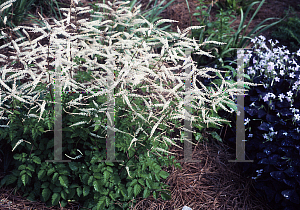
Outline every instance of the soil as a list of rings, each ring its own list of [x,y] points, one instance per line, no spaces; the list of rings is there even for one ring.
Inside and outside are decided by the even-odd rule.
[[[238,167],[232,163],[228,163],[228,160],[235,159],[235,150],[226,146],[220,142],[216,142],[210,139],[211,143],[193,146],[193,156],[197,159],[201,159],[203,164],[195,163],[182,163],[183,171],[172,168],[166,168],[164,169],[173,175],[165,182],[171,186],[172,194],[178,196],[175,200],[169,202],[158,199],[156,202],[151,195],[148,199],[140,200],[134,209],[168,209],[181,208],[186,205],[194,209],[269,209],[264,206],[265,200],[258,201],[250,192],[251,180],[245,178],[240,176]],[[300,16],[300,4],[298,0],[266,0],[254,18],[246,31],[247,34],[260,23],[267,18],[283,18],[290,5],[295,9],[294,15]],[[195,16],[192,16],[192,24],[190,24],[190,17],[187,6],[186,0],[174,0],[176,1],[158,16],[165,18],[181,21],[177,23],[173,23],[171,29],[177,32],[177,24],[180,29],[184,29],[192,25],[195,26],[200,25]],[[39,204],[24,199],[20,196],[16,196],[12,194],[12,189],[2,188],[1,191],[0,203],[5,208],[8,206],[12,207],[6,199],[6,198],[15,205],[17,205],[16,209],[23,209],[36,206],[39,209],[60,209],[58,208],[47,208]],[[199,5],[199,1],[195,0],[187,0],[192,14],[196,12],[195,8]],[[215,21],[218,13],[218,9],[213,1],[213,6],[210,13],[211,17],[211,21]],[[275,26],[261,33],[268,40],[272,38],[271,33]],[[177,150],[173,147],[169,150],[178,154],[177,160],[182,159],[183,154],[183,150]],[[232,23],[232,28],[237,29],[241,19],[241,15],[237,15],[237,19]],[[145,10],[149,0],[141,0],[142,7],[142,11]],[[247,24],[255,11],[251,11],[246,18],[245,24]],[[267,25],[279,20],[268,20],[264,25]],[[222,192],[227,196],[227,200],[222,199],[225,197],[219,197]],[[92,1],[83,0],[83,6],[88,4]],[[247,206],[240,207],[241,202],[247,202]],[[71,0],[57,0],[68,4]],[[255,4],[253,8],[256,10],[259,4]],[[200,167],[206,173],[199,172]],[[153,0],[149,7],[150,8],[154,5]],[[250,42],[247,48],[254,45]],[[206,139],[210,138],[203,132]],[[204,0],[206,4],[212,1]],[[191,184],[195,191],[191,191]],[[75,210],[78,205],[73,204]],[[70,209],[71,203],[68,208],[62,209]],[[178,145],[183,147],[183,143]]]

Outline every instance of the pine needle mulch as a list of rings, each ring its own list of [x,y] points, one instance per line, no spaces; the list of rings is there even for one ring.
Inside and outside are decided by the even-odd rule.
[[[226,145],[215,140],[211,140],[208,142],[202,142],[193,147],[193,152],[192,156],[193,160],[202,160],[198,163],[190,162],[181,162],[182,170],[176,169],[174,167],[162,168],[171,175],[163,182],[169,185],[172,193],[172,200],[165,201],[161,198],[155,200],[152,195],[146,199],[140,199],[132,210],[140,210],[144,209],[151,210],[181,210],[185,205],[195,210],[248,210],[271,210],[271,208],[265,205],[265,201],[254,196],[255,193],[251,187],[253,179],[242,177],[239,169],[236,163],[228,162],[228,160],[236,160],[235,152]],[[173,145],[169,151],[178,154],[175,160],[184,160],[184,151]],[[183,148],[184,143],[177,143]]]

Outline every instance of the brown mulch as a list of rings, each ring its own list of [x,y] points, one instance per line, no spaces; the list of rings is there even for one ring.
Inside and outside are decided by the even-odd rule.
[[[140,210],[144,209],[155,210],[166,210],[181,209],[186,205],[194,210],[203,209],[226,209],[230,210],[235,209],[268,210],[272,209],[265,205],[263,200],[256,198],[251,190],[252,179],[247,180],[241,176],[236,163],[229,163],[228,160],[235,160],[235,152],[227,146],[221,143],[211,139],[213,143],[203,142],[198,143],[197,146],[193,146],[193,160],[201,160],[197,163],[189,162],[185,163],[181,163],[182,170],[176,169],[174,167],[164,168],[163,169],[171,174],[164,183],[168,184],[172,193],[172,200],[168,201],[165,201],[160,198],[156,200],[151,196],[145,199],[141,199],[132,210]],[[182,160],[184,156],[183,150],[174,146],[168,151],[178,154],[175,160]],[[178,144],[183,148],[183,143]]]
[[[270,208],[265,205],[266,201],[255,198],[252,186],[252,179],[241,176],[240,169],[236,163],[232,163],[227,161],[235,159],[235,150],[230,148],[224,144],[210,138],[205,132],[203,134],[210,142],[202,142],[193,147],[193,159],[202,161],[198,163],[181,163],[182,170],[176,169],[174,167],[162,168],[171,174],[165,182],[169,186],[172,193],[172,200],[166,202],[160,198],[156,200],[151,196],[145,199],[138,199],[136,205],[132,208],[133,210],[152,209],[158,210],[163,209],[167,210],[180,209],[185,205],[190,207],[194,210],[203,209],[248,209],[269,210]],[[21,192],[14,192],[14,188],[10,187],[2,187],[0,190],[0,209],[27,209],[79,209],[81,205],[75,202],[70,202],[66,208],[54,207],[46,207],[44,203],[40,202],[32,202],[23,197]],[[284,17],[284,10],[287,10],[289,5],[299,9],[295,12],[300,18],[300,8],[297,6],[298,0],[266,0],[266,2],[255,16],[246,32],[250,32],[254,27],[264,20],[270,17],[276,17],[280,18]],[[176,24],[180,29],[184,29],[190,26],[189,15],[185,0],[176,0],[174,4],[166,9],[161,15],[162,17],[179,21],[181,22],[172,25],[172,29],[176,31]],[[176,160],[183,160],[183,150],[173,146],[168,150],[177,154]],[[197,0],[188,0],[192,14],[195,10],[198,4]],[[211,20],[214,21],[217,11],[214,6],[211,12]],[[240,21],[240,16],[237,16],[237,20],[232,25],[236,30]],[[269,40],[271,29],[261,33]],[[146,4],[148,4],[149,0],[141,0],[143,10]],[[198,25],[196,18],[192,16],[192,25]],[[250,12],[246,18],[247,24],[253,13]],[[272,20],[265,23],[266,25],[279,20]],[[68,0],[59,0],[62,2],[68,2]],[[253,47],[251,43],[246,47]],[[0,173],[0,180],[4,177]],[[183,143],[177,143],[182,147]],[[90,1],[85,1],[86,5]],[[253,7],[258,8],[258,4]],[[211,1],[205,0],[206,3]]]

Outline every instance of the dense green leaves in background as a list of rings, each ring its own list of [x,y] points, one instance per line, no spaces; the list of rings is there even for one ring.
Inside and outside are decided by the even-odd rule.
[[[0,0],[0,10],[3,9],[0,13],[0,29],[8,27],[12,29],[18,26],[26,21],[31,21],[40,25],[45,24],[41,21],[39,16],[37,17],[33,15],[38,11],[43,18],[50,17],[54,17],[58,20],[62,19],[62,15],[59,9],[61,6],[68,7],[69,5],[64,4],[55,0],[12,0],[12,5],[6,4],[10,1],[4,0]],[[17,32],[20,37],[25,36],[19,32]],[[7,19],[5,21],[5,15]]]
[[[201,26],[205,26],[205,31],[204,29],[200,29],[193,31],[191,37],[193,37],[201,43],[206,40],[207,41],[221,41],[226,43],[226,45],[221,45],[216,49],[212,53],[215,57],[211,63],[215,63],[219,65],[223,58],[228,57],[232,58],[236,58],[237,55],[236,48],[245,48],[250,42],[251,38],[257,37],[260,34],[273,26],[275,26],[288,17],[289,10],[284,18],[272,23],[269,26],[263,25],[266,21],[271,20],[278,19],[280,18],[268,18],[260,23],[251,31],[247,35],[245,33],[251,22],[265,2],[265,0],[252,2],[252,3],[248,5],[245,15],[242,8],[239,8],[241,13],[241,20],[237,31],[233,30],[230,25],[235,21],[235,19],[229,23],[230,17],[236,17],[232,14],[232,10],[224,10],[224,6],[216,5],[220,8],[219,15],[215,16],[219,18],[214,22],[210,22],[208,18],[209,17],[212,5],[210,5],[207,12],[202,10],[208,6],[203,5],[202,1],[200,0],[201,5],[196,8],[199,12],[192,14],[195,16],[200,16],[199,21]],[[248,14],[252,8],[255,4],[259,4],[257,9],[256,9],[249,22],[245,26],[245,21]],[[198,65],[204,66],[209,64],[204,60],[208,60],[204,57],[193,58],[197,61]],[[207,49],[212,50],[213,48],[209,49],[210,45],[209,45],[204,48],[206,51]]]
[[[11,28],[13,28],[18,25],[25,20],[28,16],[28,12],[31,8],[32,10],[33,3],[37,0],[14,0],[13,5],[5,9],[0,13],[1,15],[0,28],[2,28],[6,27],[6,26],[3,21],[4,21],[4,17],[7,16],[7,20],[6,24]],[[0,5],[9,1],[4,0],[0,0]],[[7,4],[2,8],[3,9]]]
[[[62,152],[74,157],[76,148],[81,148],[83,155],[80,159],[67,163],[49,163],[44,160],[53,160],[53,135],[48,135],[44,131],[49,129],[48,123],[50,123],[50,130],[54,126],[51,120],[47,120],[37,123],[37,118],[27,118],[22,124],[20,120],[26,112],[24,108],[19,110],[18,118],[11,118],[13,125],[9,128],[0,128],[1,132],[1,142],[5,141],[13,146],[16,144],[18,139],[32,139],[32,146],[26,143],[24,147],[18,146],[15,150],[19,153],[14,155],[12,164],[14,169],[6,176],[1,180],[1,186],[6,185],[16,185],[17,189],[23,191],[30,200],[40,199],[48,205],[57,205],[60,200],[62,206],[66,205],[68,200],[75,200],[84,203],[85,207],[90,208],[101,209],[108,207],[115,209],[122,209],[134,197],[140,196],[146,198],[152,194],[156,196],[160,195],[164,199],[170,199],[170,191],[167,190],[167,186],[160,181],[167,178],[169,174],[161,169],[162,165],[172,165],[175,158],[162,157],[158,160],[150,152],[152,159],[147,156],[147,147],[140,147],[136,150],[132,148],[129,152],[125,152],[130,145],[131,139],[123,135],[116,134],[116,160],[124,160],[123,167],[116,163],[100,163],[97,161],[106,159],[106,148],[105,139],[97,139],[88,135],[93,129],[85,126],[80,129],[73,127],[67,127],[75,122],[73,116],[64,113],[63,118],[63,145]],[[128,119],[120,117],[116,117],[116,125],[120,126],[124,125],[128,126],[132,122]],[[43,115],[43,118],[52,117],[52,114],[45,115],[53,108],[49,105]],[[35,136],[24,135],[24,130],[35,130]],[[127,109],[122,108],[116,115],[120,116],[125,114]],[[78,96],[63,95],[63,100],[73,98],[77,98]],[[112,204],[117,200],[124,203],[122,207],[117,205]],[[75,120],[88,120],[88,116],[81,116]],[[100,128],[97,132],[100,137],[104,131],[104,128]],[[143,144],[150,145],[150,140],[146,140]],[[98,103],[103,102],[99,97]],[[129,168],[129,174],[126,169],[127,165]],[[66,105],[62,106],[67,110]],[[74,113],[74,109],[69,111]],[[43,129],[34,129],[39,127]],[[176,166],[180,167],[177,162]],[[119,100],[116,104],[120,104]]]
[[[274,41],[275,39],[278,40],[282,45],[289,46],[286,48],[288,48],[290,52],[295,52],[299,50],[300,46],[300,18],[298,17],[289,17],[286,21],[282,21],[278,26],[277,28],[272,31],[271,35]]]

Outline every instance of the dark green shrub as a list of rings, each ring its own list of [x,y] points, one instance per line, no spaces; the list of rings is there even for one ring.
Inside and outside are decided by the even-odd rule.
[[[300,47],[300,19],[297,17],[289,17],[287,21],[284,21],[279,24],[272,32],[271,35],[273,40],[278,40],[282,45],[287,46],[287,50],[288,48],[290,52],[296,52]]]
[[[70,125],[80,121],[88,120],[88,116],[74,116],[64,113],[63,116],[63,132],[62,153],[72,157],[77,156],[76,149],[77,147],[82,154],[79,158],[68,163],[53,163],[45,162],[45,160],[53,160],[54,156],[53,148],[53,131],[45,132],[45,130],[52,130],[54,125],[54,121],[52,113],[52,106],[48,106],[43,115],[44,120],[37,123],[38,119],[34,118],[28,118],[22,122],[20,119],[25,118],[26,109],[14,109],[13,113],[15,113],[17,117],[10,116],[11,123],[9,128],[0,128],[1,134],[0,140],[14,147],[19,139],[29,140],[32,144],[18,145],[14,151],[12,164],[14,169],[1,181],[1,186],[6,185],[16,185],[17,189],[23,191],[30,200],[40,199],[48,205],[57,205],[59,201],[62,206],[66,206],[69,200],[75,200],[83,203],[84,207],[96,209],[120,209],[128,207],[128,203],[133,197],[136,198],[142,196],[145,198],[152,194],[156,199],[159,195],[165,199],[170,199],[170,193],[167,189],[167,185],[161,183],[162,179],[166,179],[169,174],[161,169],[161,166],[167,166],[174,163],[174,157],[156,157],[156,155],[150,153],[150,159],[147,152],[151,149],[151,140],[146,140],[142,143],[147,146],[137,147],[132,147],[128,152],[127,150],[132,139],[124,134],[117,133],[115,145],[116,155],[116,160],[124,160],[123,167],[116,162],[98,162],[98,160],[106,160],[106,148],[105,139],[99,139],[89,135],[93,130],[88,124],[80,127],[67,127]],[[116,113],[116,128],[133,128],[133,124],[127,117],[117,117],[124,115],[131,116],[127,109],[120,109]],[[69,101],[78,97],[78,94],[63,94],[62,101]],[[63,102],[63,108],[69,112],[74,113],[74,108],[69,110]],[[97,131],[99,136],[105,132],[105,128],[101,128]],[[98,118],[106,121],[106,116],[102,115]],[[106,100],[98,98],[97,102],[98,104]],[[167,150],[167,146],[162,144],[159,146]],[[63,159],[69,159],[64,154]],[[49,94],[45,97],[50,100]],[[129,167],[128,173],[125,166]],[[180,164],[174,164],[179,168]],[[140,135],[146,137],[142,132]],[[121,104],[119,100],[116,104]],[[147,132],[151,131],[150,127]]]

